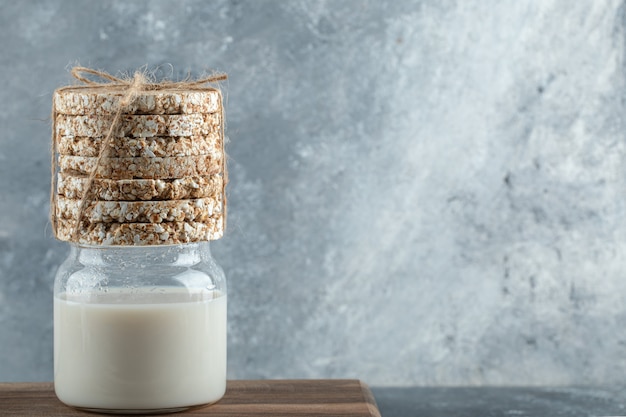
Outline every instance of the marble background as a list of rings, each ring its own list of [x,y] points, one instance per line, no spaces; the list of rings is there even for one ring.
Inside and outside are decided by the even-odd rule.
[[[624,383],[626,379],[626,117],[626,4],[616,0],[314,1],[20,1],[0,0],[0,375],[0,381],[52,380],[52,287],[54,272],[68,252],[68,245],[54,241],[48,224],[50,113],[52,90],[71,82],[68,69],[78,63],[115,73],[148,65],[174,77],[211,68],[226,72],[229,168],[229,228],[224,239],[213,244],[214,253],[229,277],[229,378],[359,378],[372,385],[515,385]]]

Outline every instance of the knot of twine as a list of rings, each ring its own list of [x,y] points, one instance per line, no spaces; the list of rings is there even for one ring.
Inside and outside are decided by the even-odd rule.
[[[216,74],[195,80],[172,81],[166,80],[159,83],[149,82],[144,72],[136,71],[131,79],[115,77],[105,72],[81,66],[72,68],[71,75],[76,79],[89,86],[124,88],[125,92],[117,103],[117,108],[106,135],[103,141],[93,169],[88,178],[79,207],[78,213],[72,234],[72,240],[78,243],[78,235],[85,210],[90,201],[93,183],[102,160],[106,155],[112,139],[119,128],[122,120],[122,115],[134,101],[138,94],[143,91],[167,89],[180,90],[189,90],[206,88],[207,84],[227,80],[227,74]],[[53,129],[52,150],[51,171],[52,175],[51,188],[50,213],[52,226],[54,235],[57,236],[56,202],[56,173],[57,169],[56,146],[56,111],[53,105]],[[97,82],[88,78],[83,74],[89,74],[109,82]],[[71,85],[60,89],[73,88]],[[223,135],[223,128],[219,134]]]

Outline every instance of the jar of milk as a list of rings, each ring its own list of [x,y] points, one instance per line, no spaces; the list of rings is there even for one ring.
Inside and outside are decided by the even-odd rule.
[[[68,406],[96,412],[126,414],[175,412],[218,401],[226,391],[226,285],[224,273],[211,256],[208,242],[222,238],[226,225],[226,186],[228,182],[224,144],[224,111],[221,91],[210,84],[227,78],[219,74],[193,81],[154,83],[138,70],[132,79],[120,78],[79,66],[71,72],[83,85],[62,86],[53,93],[51,224],[55,238],[71,243],[70,255],[57,272],[54,290],[54,380],[57,397]],[[96,82],[86,75],[95,76],[105,82]]]
[[[55,391],[60,400],[69,405],[91,411],[111,413],[151,413],[172,412],[218,401],[224,395],[226,383],[226,284],[224,272],[212,258],[208,241],[194,244],[151,246],[88,246],[73,244],[69,256],[57,272],[54,290],[54,357]]]

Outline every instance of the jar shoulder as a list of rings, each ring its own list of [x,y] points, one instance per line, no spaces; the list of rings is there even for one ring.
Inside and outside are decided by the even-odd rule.
[[[226,294],[226,281],[224,271],[212,257],[209,250],[201,250],[202,246],[194,245],[194,247],[154,248],[100,248],[96,249],[72,248],[68,258],[60,265],[55,278],[55,294],[99,291],[109,288],[153,288],[158,287],[214,290]]]

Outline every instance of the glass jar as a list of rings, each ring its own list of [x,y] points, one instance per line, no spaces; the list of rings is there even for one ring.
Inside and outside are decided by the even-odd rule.
[[[223,270],[212,258],[208,242],[180,245],[152,246],[84,246],[73,243],[70,254],[57,272],[54,289],[54,370],[55,390],[59,399],[68,405],[85,410],[110,413],[154,413],[173,412],[218,401],[224,395],[226,383],[226,282]]]

